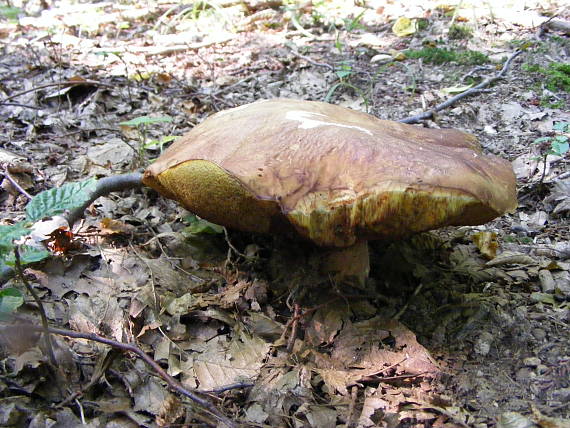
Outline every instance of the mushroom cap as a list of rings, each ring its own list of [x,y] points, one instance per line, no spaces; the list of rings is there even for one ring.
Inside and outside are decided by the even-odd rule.
[[[515,177],[510,163],[495,156],[483,154],[475,136],[453,129],[429,129],[378,119],[370,115],[326,103],[284,99],[261,101],[216,113],[178,140],[145,171],[143,182],[167,197],[176,200],[199,216],[215,223],[240,230],[267,233],[295,233],[322,246],[347,247],[360,240],[397,238],[449,225],[473,225],[482,224],[517,207]]]

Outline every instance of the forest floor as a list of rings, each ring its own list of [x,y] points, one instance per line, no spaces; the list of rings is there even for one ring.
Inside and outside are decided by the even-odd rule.
[[[500,80],[422,121],[427,128],[454,127],[477,135],[485,151],[511,161],[517,178],[519,201],[517,210],[483,226],[448,228],[395,243],[371,242],[371,273],[365,289],[350,290],[319,280],[294,262],[303,251],[275,238],[220,229],[199,219],[148,188],[99,197],[74,228],[70,244],[51,239],[51,257],[28,265],[24,275],[44,307],[50,326],[103,336],[120,344],[134,344],[167,372],[161,375],[133,353],[92,340],[52,334],[53,356],[30,324],[41,325],[37,305],[18,274],[0,289],[1,307],[13,289],[21,291],[25,301],[12,314],[2,308],[0,384],[0,425],[41,427],[224,426],[219,415],[250,427],[570,427],[570,182],[568,144],[570,136],[570,9],[560,1],[452,2],[329,1],[207,1],[186,5],[168,1],[79,3],[61,0],[44,9],[31,0],[22,10],[0,6],[0,101],[1,225],[12,225],[26,217],[27,196],[10,182],[9,176],[31,195],[69,183],[143,169],[170,142],[217,111],[258,100],[279,97],[326,101],[372,114],[382,119],[399,120],[429,109],[497,73],[514,53],[520,51]],[[169,375],[192,394],[179,393],[164,382]],[[392,27],[398,18],[403,34]]]

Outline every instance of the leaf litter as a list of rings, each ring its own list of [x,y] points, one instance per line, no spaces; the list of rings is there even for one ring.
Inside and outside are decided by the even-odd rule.
[[[365,290],[307,289],[298,317],[287,299],[292,288],[314,280],[310,272],[296,272],[274,253],[281,244],[266,238],[235,233],[212,235],[181,220],[187,213],[150,193],[106,196],[93,204],[77,233],[82,246],[30,269],[51,323],[139,345],[185,386],[217,395],[221,409],[246,426],[533,426],[565,426],[568,413],[570,258],[568,227],[567,157],[544,155],[533,140],[551,133],[555,124],[570,120],[559,102],[569,102],[567,92],[552,93],[520,63],[567,62],[568,45],[562,36],[552,34],[538,42],[532,41],[532,26],[548,20],[534,9],[524,12],[497,6],[493,13],[463,4],[451,9],[454,20],[474,26],[474,37],[445,47],[483,50],[499,59],[521,39],[531,39],[524,56],[507,77],[485,92],[439,113],[428,126],[453,126],[477,134],[486,150],[512,160],[520,186],[520,208],[516,213],[480,227],[440,231],[389,246],[374,242],[371,281]],[[323,99],[337,85],[329,101],[397,120],[436,105],[448,96],[443,89],[468,87],[471,83],[456,77],[478,72],[462,64],[429,65],[405,57],[404,49],[417,49],[445,36],[450,20],[443,7],[391,4],[360,8],[342,1],[304,9],[273,8],[259,1],[258,10],[225,4],[186,20],[184,5],[171,20],[164,5],[74,5],[63,4],[21,18],[19,27],[3,21],[6,40],[0,113],[4,119],[0,148],[10,155],[2,165],[15,174],[25,174],[25,189],[34,193],[91,176],[104,177],[136,167],[141,159],[157,156],[162,136],[181,135],[212,112],[261,98],[284,97]],[[2,331],[3,356],[1,425],[32,424],[150,426],[197,422],[215,425],[214,419],[185,398],[173,394],[140,360],[91,341],[57,339],[57,354],[64,373],[50,370],[41,340],[24,326],[35,318],[35,308],[27,301],[18,312],[18,329]],[[2,225],[23,220],[26,199],[3,178]],[[127,130],[120,125],[140,117],[172,117],[172,123],[137,124]],[[415,23],[409,35],[391,33],[398,19]],[[46,408],[45,403],[70,402],[59,410]],[[504,39],[504,51],[487,46]],[[203,30],[211,27],[220,30],[215,38]],[[380,55],[378,66],[368,60]],[[289,344],[294,326],[298,334]],[[50,382],[56,372],[61,382]]]

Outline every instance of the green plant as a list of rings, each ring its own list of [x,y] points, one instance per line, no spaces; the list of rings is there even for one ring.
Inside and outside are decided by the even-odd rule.
[[[58,215],[81,206],[86,202],[96,186],[96,179],[92,178],[81,182],[66,184],[60,187],[44,191],[33,197],[26,207],[26,217],[23,221],[10,225],[0,225],[0,268],[15,266],[14,250],[18,245],[22,265],[38,262],[47,258],[50,254],[46,248],[33,242],[28,243],[24,238],[29,237],[32,232],[33,225],[44,218]]]
[[[19,15],[23,12],[20,8],[15,7],[6,5],[2,6],[0,6],[0,18],[2,18],[6,19],[10,21],[14,21],[18,19]]]
[[[9,287],[4,289],[0,290],[0,321],[2,321],[9,317],[9,315],[18,309],[24,302],[24,298],[21,292],[15,288]]]
[[[463,40],[468,39],[472,37],[473,32],[471,28],[463,25],[454,24],[450,26],[448,33],[448,38],[452,40]]]
[[[195,215],[189,215],[184,218],[184,222],[188,224],[183,230],[184,233],[189,234],[212,234],[214,235],[223,233],[224,229],[222,226],[212,223],[206,220],[200,218]]]
[[[420,31],[426,30],[429,26],[429,19],[419,18],[417,20],[417,30]]]
[[[558,89],[570,93],[570,63],[551,63],[545,73],[548,77],[548,80],[546,84],[547,89],[554,91]]]
[[[549,64],[547,68],[542,67],[537,64],[523,64],[523,70],[534,73],[539,73],[545,75],[547,78],[544,85],[549,90],[553,92],[560,90],[570,93],[570,63],[560,63],[554,62]]]
[[[570,140],[568,135],[570,132],[570,122],[559,122],[554,125],[553,129],[558,135],[537,138],[532,144],[539,144],[539,151],[542,154],[535,159],[543,159],[544,164],[543,167],[543,173],[541,179],[541,184],[544,179],[546,169],[547,157],[549,155],[563,157],[570,151]]]
[[[350,88],[360,95],[364,100],[367,107],[368,105],[364,92],[359,88],[350,82],[351,77],[354,72],[352,64],[348,61],[341,61],[339,68],[334,71],[338,79],[338,81],[334,84],[331,87],[328,91],[323,100],[329,103],[333,95],[336,90],[342,87]]]
[[[161,152],[164,145],[169,142],[173,141],[176,137],[174,136],[167,136],[163,137],[159,140],[155,140],[147,141],[148,136],[147,133],[149,124],[150,125],[161,123],[170,123],[173,119],[168,116],[157,117],[143,116],[138,117],[128,121],[120,122],[119,125],[124,127],[137,129],[137,135],[139,142],[137,152],[139,161],[143,159],[144,152],[146,149],[158,147]]]
[[[489,62],[489,58],[481,52],[469,50],[452,50],[445,48],[427,46],[418,50],[408,50],[404,51],[405,55],[409,58],[417,59],[422,58],[426,63],[441,64],[452,62],[456,62],[462,65],[480,65]]]
[[[347,32],[351,32],[357,29],[363,29],[367,28],[361,23],[361,20],[365,12],[366,11],[362,11],[361,13],[354,18],[343,18],[343,20],[344,26]]]

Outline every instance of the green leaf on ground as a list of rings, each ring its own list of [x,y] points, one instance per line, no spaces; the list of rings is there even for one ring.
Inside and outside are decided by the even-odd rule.
[[[97,180],[94,177],[84,181],[65,184],[58,188],[54,188],[43,192],[35,196],[26,207],[27,219],[32,222],[34,222],[46,217],[60,214],[67,210],[71,210],[79,207],[88,200],[90,196],[95,189]]]
[[[14,267],[15,265],[15,258],[14,249],[16,245],[13,242],[30,233],[32,231],[24,226],[24,222],[20,222],[13,225],[0,225],[0,268],[4,268],[5,266]],[[25,265],[43,260],[49,256],[49,252],[45,249],[26,246],[19,246],[21,264]]]
[[[7,288],[0,290],[0,319],[5,319],[8,315],[12,313],[20,307],[24,302],[24,298],[22,294],[18,289],[14,288]]]
[[[32,231],[24,226],[23,222],[20,222],[13,225],[0,225],[0,256],[4,257],[6,255],[13,252],[14,245],[13,242],[18,239]]]
[[[194,215],[189,215],[185,219],[189,224],[185,229],[184,227],[184,232],[190,234],[219,234],[223,233],[223,227],[203,219],[201,219]]]

